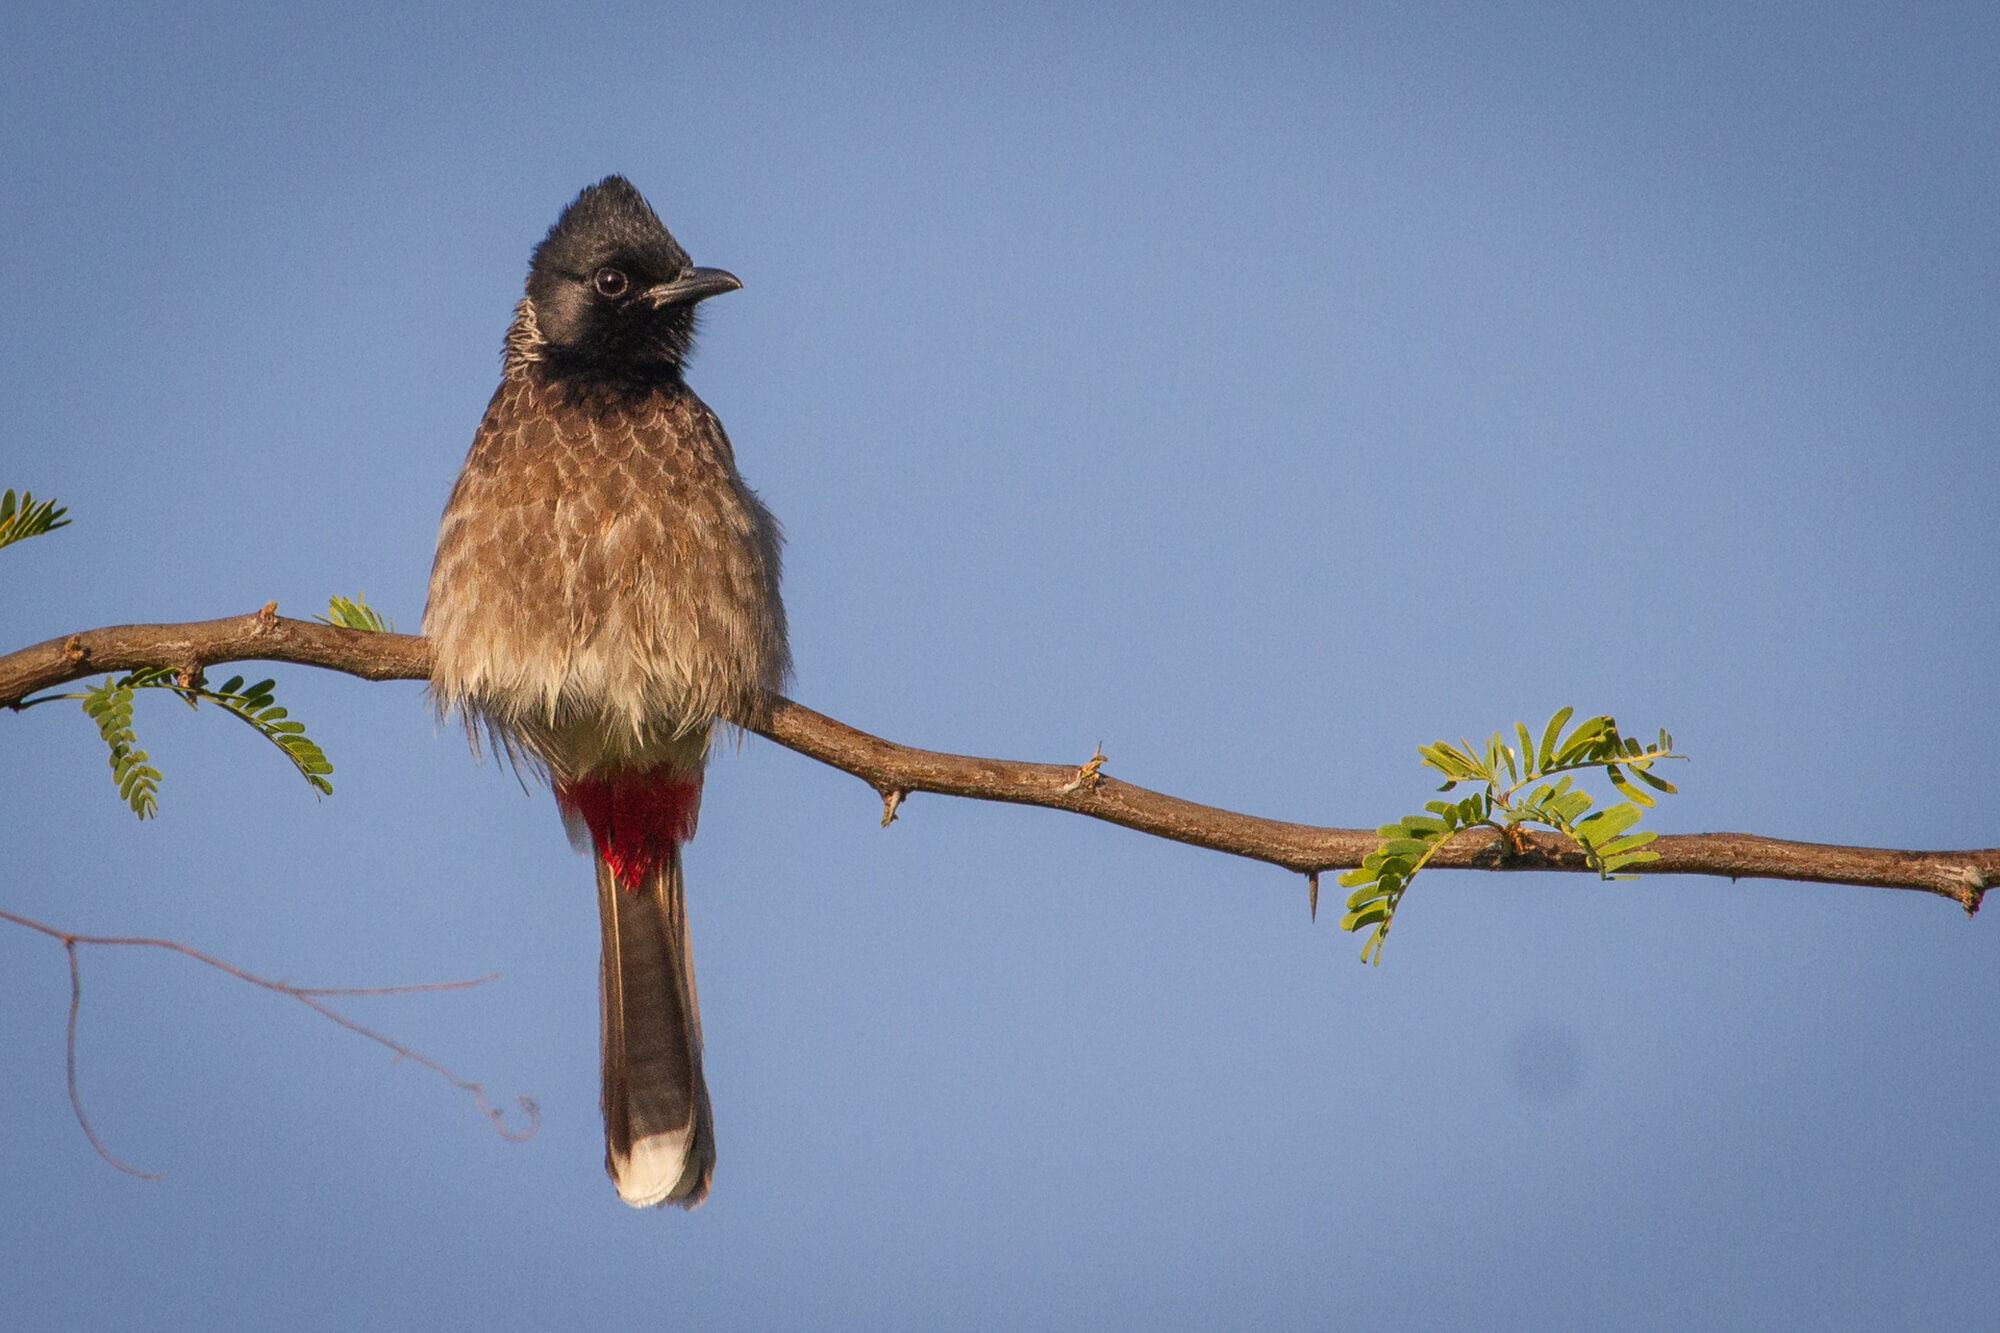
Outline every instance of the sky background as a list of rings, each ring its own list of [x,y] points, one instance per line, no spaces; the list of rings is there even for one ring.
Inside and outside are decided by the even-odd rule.
[[[489,393],[530,248],[583,184],[629,174],[696,258],[746,283],[711,305],[690,380],[728,425],[744,472],[786,524],[797,699],[862,728],[929,748],[1079,763],[1101,742],[1116,777],[1293,821],[1373,826],[1431,794],[1414,747],[1574,707],[1673,733],[1692,760],[1654,826],[1908,847],[1992,846],[2000,393],[2000,9],[1954,5],[919,7],[482,5],[462,9],[15,5],[0,26],[0,482],[67,502],[74,525],[0,554],[0,648],[106,623],[313,611],[354,592],[416,629],[440,510]],[[155,951],[85,951],[80,1090],[110,1149],[165,1180],[132,1180],[94,1157],[63,1095],[64,958],[52,940],[0,928],[0,1324],[23,1329],[730,1327],[1993,1328],[2000,1306],[1989,1240],[2000,1225],[2000,925],[1920,894],[1755,882],[1436,874],[1418,882],[1377,970],[1290,874],[1051,812],[916,796],[888,832],[865,785],[753,737],[715,762],[688,879],[720,1158],[712,1199],[693,1215],[628,1210],[601,1173],[593,890],[549,803],[433,725],[417,685],[271,670],[338,767],[324,802],[244,728],[144,697],[138,736],[165,774],[155,823],[123,809],[88,721],[67,704],[0,719],[0,905],[78,931],[166,935],[299,984],[376,985],[502,974],[473,993],[352,1001],[347,1011],[544,1115],[532,1141],[508,1144],[449,1086],[287,1001]]]

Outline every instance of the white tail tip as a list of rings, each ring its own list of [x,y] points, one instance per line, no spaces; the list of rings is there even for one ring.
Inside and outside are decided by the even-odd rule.
[[[634,1142],[630,1156],[614,1159],[614,1179],[620,1199],[635,1207],[650,1207],[665,1203],[685,1174],[692,1140],[691,1129],[652,1135]]]

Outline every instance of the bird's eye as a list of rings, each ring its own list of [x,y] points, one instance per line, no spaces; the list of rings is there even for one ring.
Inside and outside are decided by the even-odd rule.
[[[599,295],[608,298],[615,298],[624,294],[630,284],[625,273],[613,267],[603,267],[596,271],[593,281],[595,289]]]

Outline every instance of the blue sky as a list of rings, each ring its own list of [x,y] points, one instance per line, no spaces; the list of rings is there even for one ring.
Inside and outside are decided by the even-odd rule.
[[[61,497],[75,524],[0,555],[0,617],[8,647],[97,624],[313,609],[355,590],[414,629],[443,500],[489,392],[530,246],[584,183],[629,174],[696,258],[746,281],[711,307],[690,380],[727,423],[745,472],[786,524],[798,699],[861,727],[926,747],[1078,763],[1101,741],[1114,775],[1203,801],[1314,823],[1374,825],[1425,799],[1415,745],[1575,707],[1673,733],[1693,758],[1657,826],[1911,847],[1992,846],[2000,261],[2000,24],[1989,6],[1724,6],[1653,11],[1570,5],[758,9],[734,6],[34,8],[9,15],[0,49],[1,484]],[[1441,1327],[1991,1327],[2000,1289],[1977,1241],[2000,1222],[1994,926],[1919,895],[1764,883],[1438,875],[1414,890],[1378,970],[1280,872],[1047,812],[916,797],[886,833],[865,786],[753,738],[715,762],[688,876],[720,1155],[713,1199],[694,1215],[632,1213],[600,1174],[592,891],[549,805],[433,727],[418,690],[279,668],[279,690],[339,766],[323,803],[240,727],[143,699],[138,731],[165,773],[160,819],[140,826],[118,802],[86,719],[53,707],[0,723],[1,905],[77,930],[168,935],[294,982],[362,986],[502,973],[472,994],[357,1001],[351,1011],[501,1093],[540,1101],[542,1132],[512,1146],[445,1085],[287,1003],[164,955],[86,952],[81,1087],[101,1135],[163,1182],[129,1180],[91,1155],[63,1096],[64,958],[46,939],[0,930],[0,1312],[15,1327]]]

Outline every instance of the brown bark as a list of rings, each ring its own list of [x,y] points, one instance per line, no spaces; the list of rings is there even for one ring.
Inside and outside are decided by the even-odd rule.
[[[1051,807],[1117,823],[1141,832],[1269,863],[1305,874],[1356,866],[1377,843],[1373,830],[1330,828],[1271,820],[1189,802],[1101,775],[1100,757],[1079,766],[1026,763],[921,750],[885,741],[774,694],[746,729],[865,781],[884,796],[886,822],[906,795],[921,792]],[[205,622],[107,627],[52,640],[0,657],[0,705],[15,706],[32,693],[90,675],[153,667],[190,671],[229,661],[280,661],[335,670],[372,680],[427,679],[431,654],[421,636],[357,631],[276,616],[274,604],[253,615]],[[1661,859],[1631,869],[1645,875],[1692,874],[1921,890],[1951,899],[1975,913],[1987,886],[2000,876],[2000,848],[1953,851],[1896,850],[1796,842],[1740,833],[1662,835],[1652,846]],[[1527,834],[1518,853],[1505,853],[1494,834],[1477,830],[1454,837],[1430,862],[1438,868],[1587,871],[1581,852],[1561,834]]]

